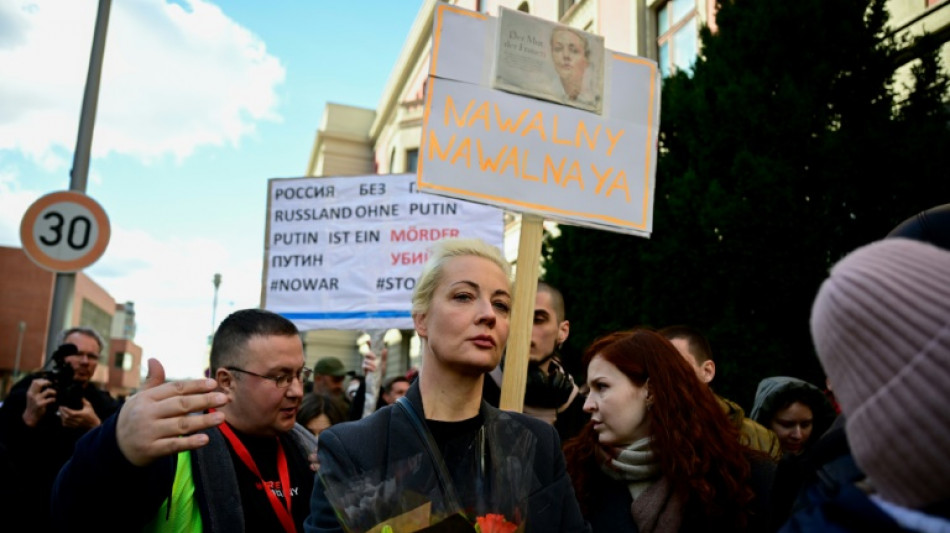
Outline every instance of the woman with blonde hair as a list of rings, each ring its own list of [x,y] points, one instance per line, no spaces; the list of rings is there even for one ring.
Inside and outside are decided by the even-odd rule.
[[[360,421],[333,426],[321,433],[319,455],[320,468],[305,528],[307,532],[387,530],[416,531],[432,527],[447,531],[471,531],[476,523],[486,530],[488,522],[503,523],[511,530],[523,527],[522,531],[586,531],[567,473],[557,434],[551,425],[519,413],[501,412],[481,400],[484,375],[498,365],[507,341],[512,300],[509,268],[498,249],[479,240],[451,239],[436,243],[412,294],[412,318],[421,343],[422,363],[419,375],[405,396]]]
[[[589,347],[584,355],[590,391],[584,407],[592,419],[580,434],[566,443],[565,452],[569,471],[584,514],[595,531],[675,532],[680,531],[763,531],[768,525],[768,497],[775,465],[765,454],[741,446],[736,428],[729,422],[709,388],[700,382],[694,371],[667,339],[649,329],[636,329],[602,336]]]

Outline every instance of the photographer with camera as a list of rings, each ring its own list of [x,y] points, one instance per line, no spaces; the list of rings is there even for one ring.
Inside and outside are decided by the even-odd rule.
[[[0,439],[7,449],[16,477],[17,499],[3,502],[0,506],[7,506],[21,516],[31,516],[38,520],[36,531],[48,530],[49,506],[51,488],[59,470],[72,455],[75,443],[88,431],[97,426],[116,410],[117,402],[107,393],[94,386],[90,381],[95,372],[104,343],[99,334],[91,328],[75,327],[61,332],[59,345],[51,357],[49,369],[29,375],[15,384],[0,409]]]
[[[560,359],[560,348],[569,336],[570,324],[566,319],[564,299],[560,290],[545,282],[539,280],[536,296],[524,401],[524,413],[552,424],[558,432],[562,443],[577,434],[590,417],[583,411],[584,397],[580,392],[572,377],[564,368]],[[484,381],[483,397],[489,404],[498,407],[503,377],[503,361]]]

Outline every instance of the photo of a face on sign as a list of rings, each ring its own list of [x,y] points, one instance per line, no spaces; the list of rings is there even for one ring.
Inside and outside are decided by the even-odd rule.
[[[498,26],[498,35],[494,65],[493,88],[546,100],[601,114],[603,101],[603,71],[605,51],[603,37],[528,15],[519,11],[501,8]]]

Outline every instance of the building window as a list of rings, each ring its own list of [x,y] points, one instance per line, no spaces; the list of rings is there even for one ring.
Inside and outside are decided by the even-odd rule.
[[[698,30],[696,26],[696,17],[695,0],[670,0],[660,6],[657,12],[658,60],[661,72],[664,77],[681,70],[689,73],[692,69],[698,50]]]
[[[417,171],[418,157],[419,150],[417,149],[411,149],[406,151],[406,173],[414,173]]]
[[[78,324],[91,328],[98,332],[105,341],[106,345],[102,347],[103,351],[102,353],[107,354],[111,337],[112,315],[99,307],[84,297],[81,304],[80,316]]]
[[[121,370],[126,371],[132,370],[133,358],[132,354],[124,352],[115,352],[115,362],[114,367]]]

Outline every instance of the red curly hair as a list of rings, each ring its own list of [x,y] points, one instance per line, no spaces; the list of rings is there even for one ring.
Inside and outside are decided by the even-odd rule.
[[[749,450],[740,444],[738,431],[729,421],[711,390],[697,378],[694,370],[666,338],[647,328],[638,328],[633,330],[608,334],[594,341],[585,352],[583,360],[586,366],[598,355],[624,373],[638,388],[647,384],[654,402],[646,414],[651,430],[651,447],[658,460],[662,475],[669,479],[675,492],[685,502],[699,503],[707,518],[713,522],[741,530],[747,525],[749,504],[755,498],[749,483],[750,475]],[[603,448],[590,422],[578,435],[566,442],[564,449],[568,471],[585,515],[590,508],[593,487],[599,474]]]

